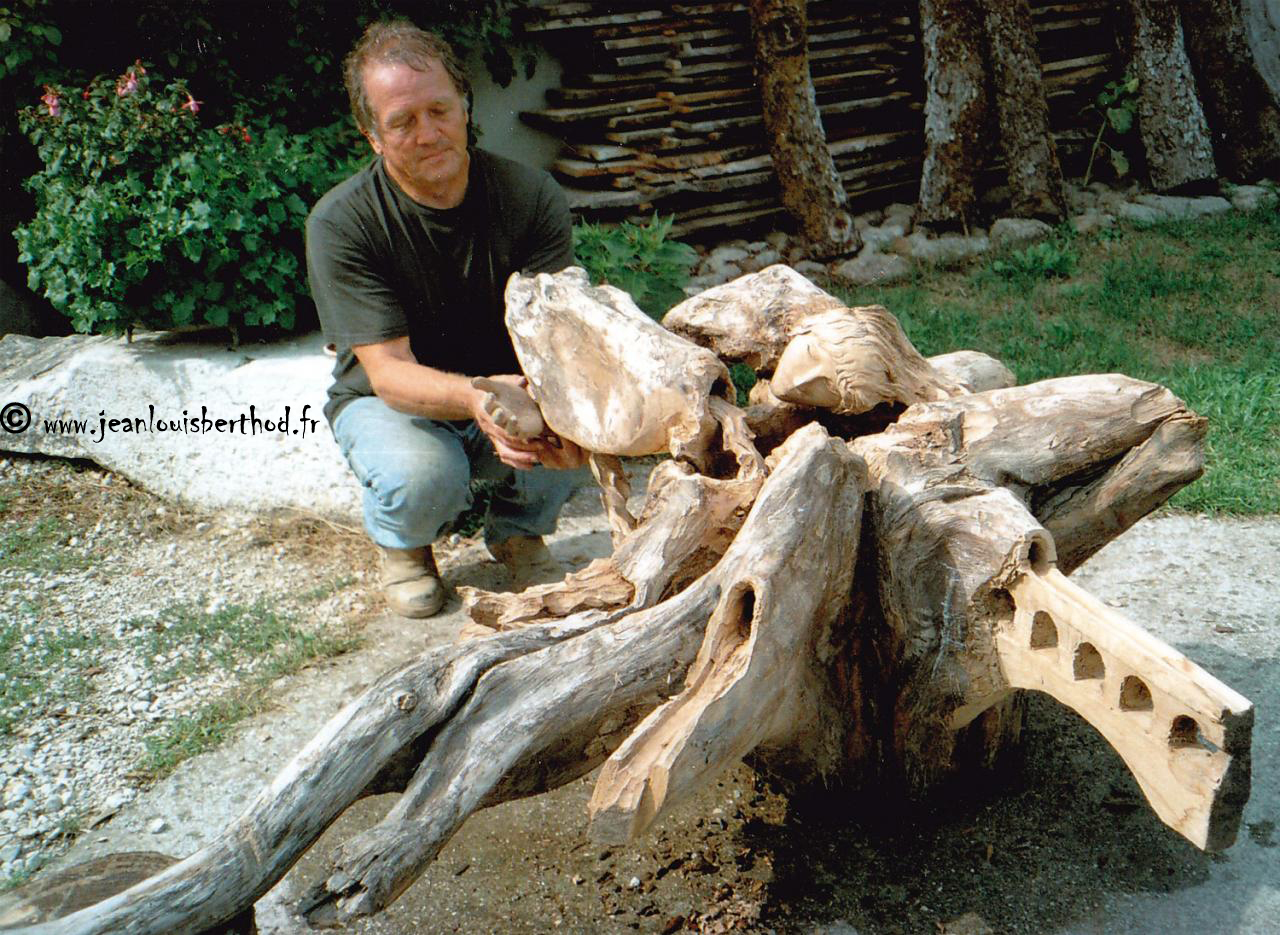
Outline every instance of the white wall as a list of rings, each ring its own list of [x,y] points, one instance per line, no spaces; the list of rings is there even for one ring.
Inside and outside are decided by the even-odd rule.
[[[502,88],[493,81],[479,56],[468,62],[473,88],[473,116],[481,132],[479,142],[482,148],[532,166],[546,168],[559,153],[561,145],[559,140],[526,125],[519,118],[520,111],[547,108],[546,89],[559,86],[561,71],[559,63],[547,53],[539,52],[536,71],[532,79],[525,80],[522,63],[517,59],[517,75],[508,87]]]

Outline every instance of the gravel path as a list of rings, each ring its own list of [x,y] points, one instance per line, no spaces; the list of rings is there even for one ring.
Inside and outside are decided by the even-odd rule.
[[[83,830],[101,823],[134,798],[143,781],[166,768],[146,746],[211,723],[205,707],[281,667],[342,646],[374,603],[367,590],[369,550],[361,537],[313,520],[283,517],[272,522],[246,516],[202,514],[177,509],[99,469],[50,460],[16,458],[0,462],[0,496],[6,502],[0,536],[0,756],[0,883],[31,874]]]

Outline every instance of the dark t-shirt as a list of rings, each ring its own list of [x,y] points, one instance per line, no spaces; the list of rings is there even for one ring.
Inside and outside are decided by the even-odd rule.
[[[309,283],[326,339],[337,346],[338,354],[325,413],[330,423],[349,400],[373,394],[368,378],[350,348],[406,336],[418,363],[468,376],[520,372],[504,321],[504,288],[512,272],[556,272],[573,263],[571,223],[566,198],[549,174],[473,148],[466,194],[461,205],[444,211],[415,203],[389,176],[380,158],[327,193],[312,210],[305,229]]]

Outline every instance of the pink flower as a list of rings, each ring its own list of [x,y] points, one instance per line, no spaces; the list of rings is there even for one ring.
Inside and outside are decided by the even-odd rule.
[[[116,90],[117,96],[123,97],[136,92],[138,85],[138,80],[137,76],[132,69],[123,76],[117,84]]]
[[[181,105],[181,109],[185,109],[194,114],[198,112],[200,105],[204,102],[195,100],[189,92],[187,94],[187,102]]]
[[[45,94],[39,99],[48,107],[49,116],[54,117],[60,116],[60,99],[56,90],[47,85],[44,86]]]

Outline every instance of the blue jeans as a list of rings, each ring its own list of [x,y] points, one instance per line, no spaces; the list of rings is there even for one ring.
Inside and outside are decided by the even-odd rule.
[[[341,451],[364,488],[363,509],[365,527],[374,542],[384,547],[415,548],[435,542],[472,503],[471,480],[498,481],[484,524],[484,539],[491,546],[516,535],[535,536],[553,533],[561,507],[585,476],[581,470],[559,471],[538,467],[520,471],[501,463],[488,439],[473,422],[458,423],[439,421],[395,411],[373,395],[348,402],[334,421],[333,432]]]

